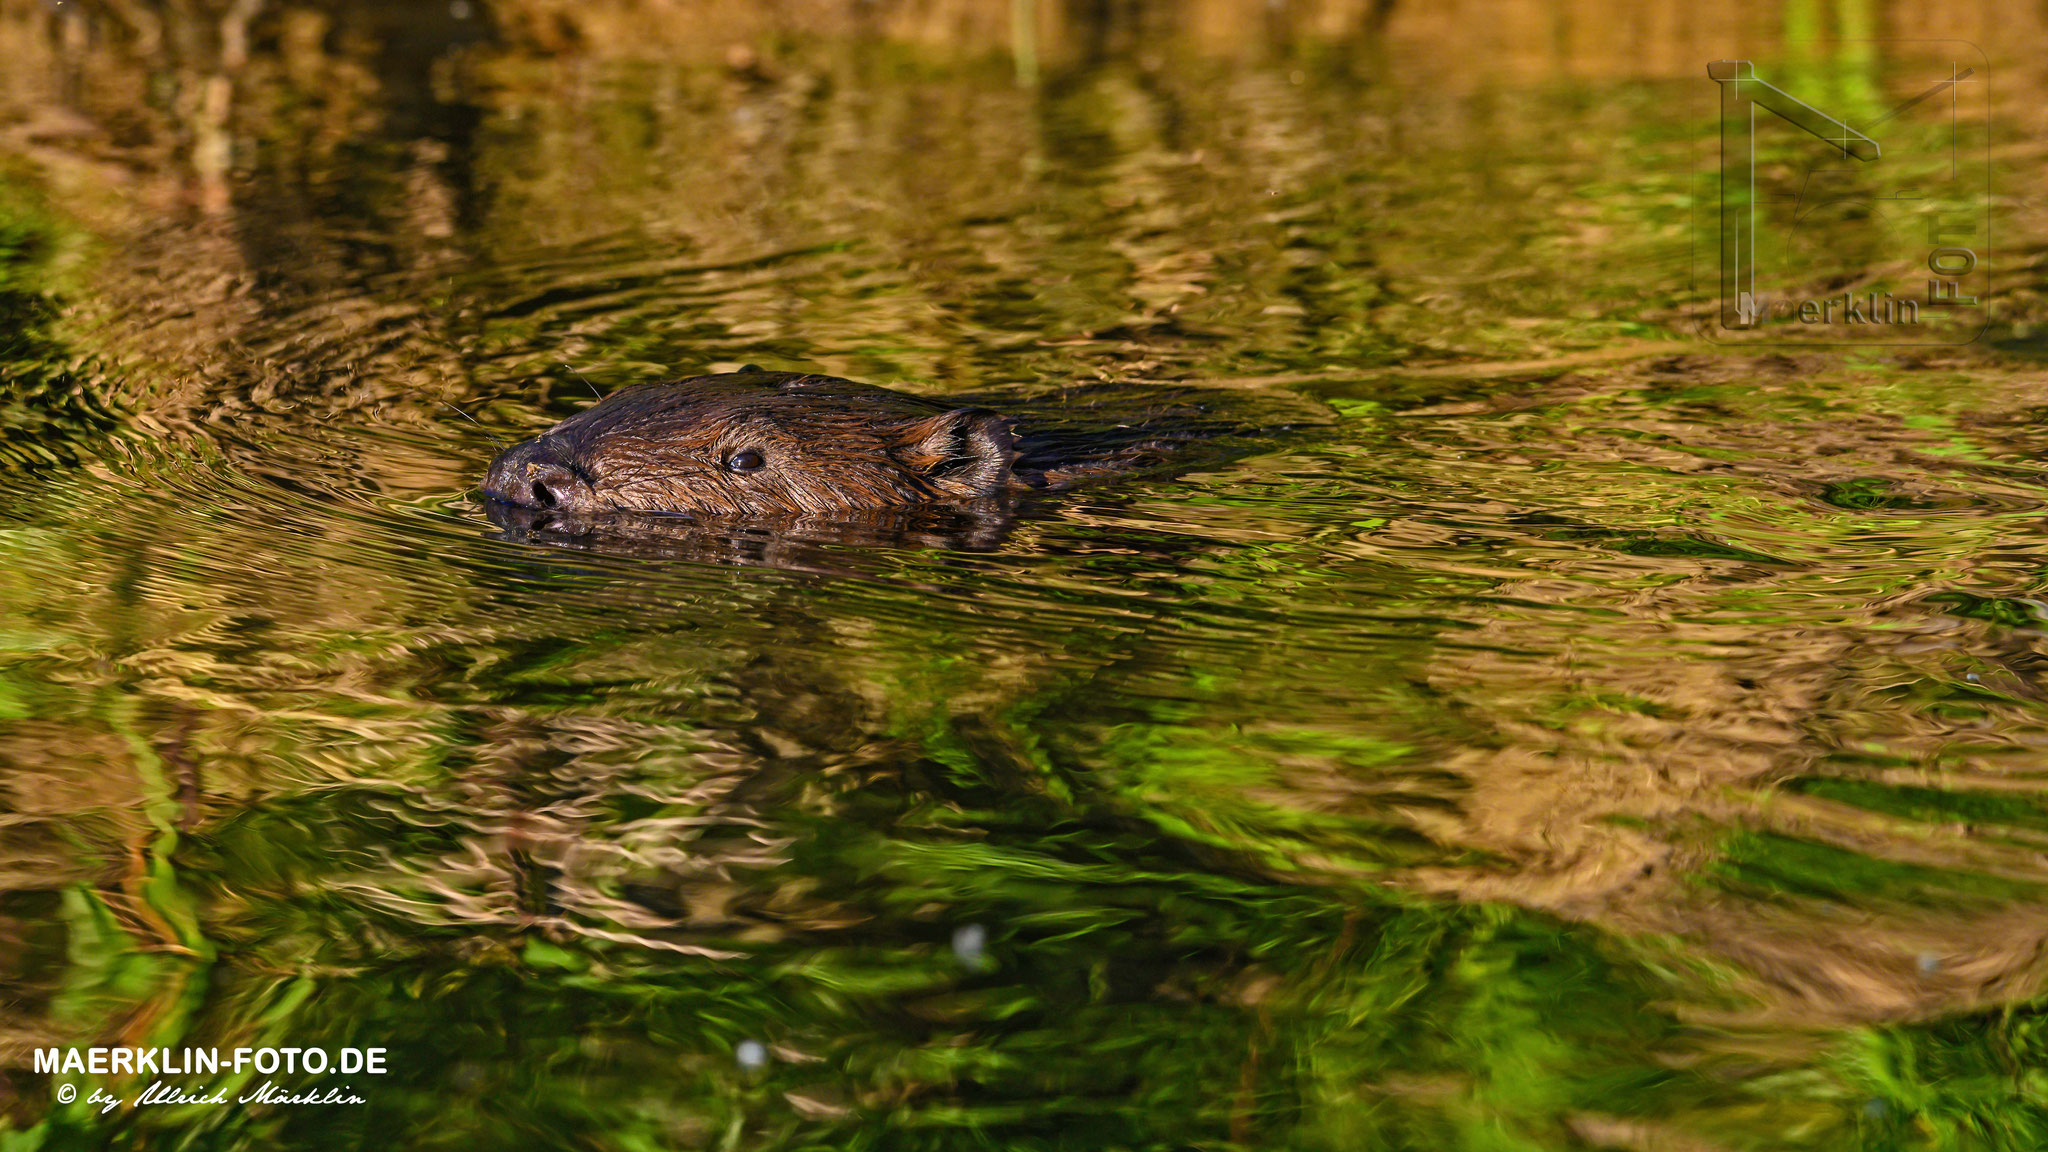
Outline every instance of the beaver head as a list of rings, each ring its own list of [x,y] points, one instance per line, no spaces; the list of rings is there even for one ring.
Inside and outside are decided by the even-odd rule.
[[[491,464],[482,489],[487,497],[513,506],[570,513],[653,512],[716,518],[832,517],[941,501],[967,501],[1007,492],[1014,453],[1007,420],[987,409],[964,408],[833,377],[751,370],[631,386],[539,435],[503,451]]]

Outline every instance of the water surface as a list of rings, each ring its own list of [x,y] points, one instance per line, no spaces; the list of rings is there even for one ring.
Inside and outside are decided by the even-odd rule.
[[[1693,32],[1644,33],[1670,68],[1564,36],[1548,69],[1492,33],[1471,32],[1485,78],[1456,69],[1453,32],[1399,5],[1343,16],[1047,14],[1027,60],[1004,19],[926,35],[901,22],[770,36],[714,4],[678,17],[723,32],[649,51],[633,16],[503,4],[410,21],[380,9],[269,8],[231,45],[33,5],[0,5],[15,58],[0,183],[0,1103],[13,1147],[1170,1148],[2034,1148],[2048,1135],[2039,1079],[2048,713],[2040,686],[2044,535],[2039,204],[2027,73],[2001,116],[2012,273],[1985,341],[1966,349],[1770,352],[1701,342],[1694,268],[1700,150],[1715,130]],[[703,549],[508,538],[471,494],[490,454],[624,384],[745,364],[832,373],[1107,427],[1182,404],[1247,433],[1160,472],[1038,503],[982,540],[792,540],[738,530]],[[56,1105],[32,1048],[382,1044],[392,1068],[351,1108]]]

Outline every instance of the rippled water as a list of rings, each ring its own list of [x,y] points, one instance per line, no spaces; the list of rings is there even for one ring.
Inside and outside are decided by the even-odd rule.
[[[2047,602],[2036,207],[2012,206],[2014,274],[1985,344],[1935,352],[1722,350],[1689,337],[1701,81],[1602,73],[1457,86],[1388,70],[1390,41],[1284,43],[1248,60],[1107,39],[1025,75],[1009,55],[827,40],[653,64],[607,53],[601,21],[549,51],[506,4],[486,35],[284,7],[225,75],[233,115],[207,119],[204,66],[4,3],[20,59],[0,181],[0,1103],[9,1147],[1174,1148],[2037,1148],[2048,1141],[2041,1075],[2048,740],[2039,651]],[[745,363],[841,374],[1085,427],[1191,413],[1228,434],[1191,445],[1178,467],[1041,501],[977,539],[788,539],[746,529],[668,548],[508,535],[471,495],[491,452],[629,383]],[[348,1107],[58,1105],[36,1047],[387,1046],[390,1069]],[[2039,188],[2038,151],[2005,141],[2012,183]],[[132,1096],[147,1081],[68,1077]]]

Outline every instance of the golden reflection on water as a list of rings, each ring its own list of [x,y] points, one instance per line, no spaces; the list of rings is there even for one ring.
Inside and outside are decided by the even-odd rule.
[[[451,1122],[481,1142],[537,1132],[609,1146],[791,1146],[988,1134],[1021,1146],[1914,1147],[1964,1129],[2022,1148],[2038,1106],[1981,1067],[2030,1043],[2041,952],[2040,432],[2041,107],[2038,15],[1901,4],[1751,6],[1324,3],[818,5],[814,24],[748,4],[55,6],[0,0],[0,302],[11,333],[0,346],[0,924],[6,1121],[47,1141],[325,1145],[413,1130],[436,1091],[504,1105]],[[1134,421],[1192,397],[1250,435],[1191,453],[1183,476],[1137,478],[1034,507],[977,546],[741,538],[707,549],[556,548],[505,536],[467,497],[490,452],[628,382],[749,362],[841,373],[1086,424]],[[1869,26],[1874,36],[1992,41],[2004,285],[1979,348],[1734,356],[1688,340],[1704,59]],[[334,1129],[259,1111],[104,1121],[48,1105],[31,1047],[302,1040],[390,1036],[412,1079]],[[1843,47],[1808,62],[1850,84],[1873,65]]]

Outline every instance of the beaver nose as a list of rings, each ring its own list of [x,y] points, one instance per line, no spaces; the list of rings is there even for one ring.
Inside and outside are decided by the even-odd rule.
[[[568,469],[551,465],[530,465],[528,469],[528,489],[536,505],[549,509],[567,508],[573,511],[578,503],[577,497],[586,487]]]
[[[576,512],[596,511],[599,507],[595,493],[587,480],[567,457],[563,446],[549,437],[541,437],[514,446],[501,453],[490,466],[482,490],[486,497],[520,507]]]

